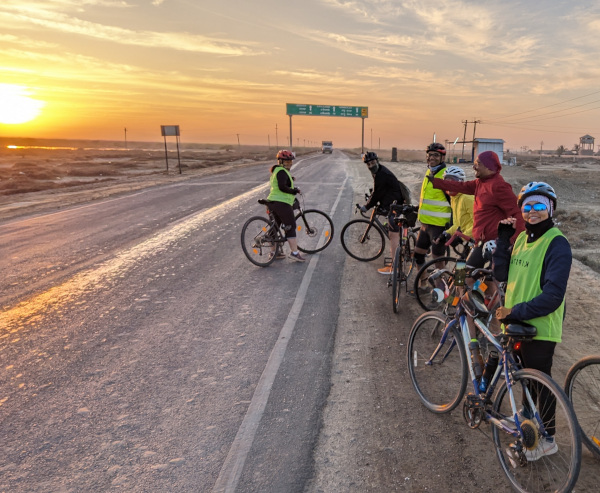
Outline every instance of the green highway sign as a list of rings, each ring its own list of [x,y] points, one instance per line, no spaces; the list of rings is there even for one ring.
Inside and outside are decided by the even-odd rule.
[[[321,116],[353,117],[366,118],[368,117],[368,107],[352,106],[338,106],[320,105],[298,104],[294,104],[286,103],[286,114],[291,116],[294,115]]]

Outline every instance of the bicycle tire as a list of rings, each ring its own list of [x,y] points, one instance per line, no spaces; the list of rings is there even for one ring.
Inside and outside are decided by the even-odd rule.
[[[399,309],[400,293],[403,275],[401,269],[401,254],[402,246],[403,245],[399,244],[395,252],[393,261],[392,266],[392,276],[391,280],[392,286],[392,298],[393,312],[398,313]]]
[[[416,235],[412,232],[407,235],[407,240],[402,251],[402,272],[404,273],[406,281],[405,286],[406,291],[408,292],[408,280],[413,270],[415,265],[413,257],[413,253],[416,246]]]
[[[313,209],[309,209],[298,213],[296,217],[298,248],[301,252],[312,254],[323,250],[330,244],[333,239],[334,231],[334,226],[330,217],[325,213],[319,210]]]
[[[377,259],[383,254],[385,246],[385,238],[384,234],[379,227],[367,220],[363,219],[350,220],[343,228],[340,237],[342,245],[347,254],[359,261],[371,261]]]
[[[580,426],[582,441],[595,457],[600,459],[600,355],[592,355],[583,358],[576,362],[567,373],[564,388],[567,395],[570,400]]]
[[[272,224],[265,217],[259,216],[254,216],[247,220],[242,229],[241,236],[241,242],[242,248],[247,258],[254,264],[260,267],[267,267],[275,260],[275,256],[269,256],[277,242],[268,236],[272,230]]]
[[[467,359],[461,334],[456,326],[450,328],[445,341],[440,340],[447,323],[447,318],[439,312],[427,312],[418,317],[412,326],[407,345],[408,368],[411,381],[418,396],[427,409],[436,414],[441,414],[450,412],[460,403],[465,393],[467,384]],[[431,362],[433,354],[439,346],[439,350]]]
[[[529,419],[523,418],[522,427],[528,438],[522,437],[516,438],[495,425],[491,428],[497,456],[503,471],[516,491],[532,493],[552,491],[557,492],[571,492],[577,480],[581,463],[581,441],[576,418],[567,396],[557,383],[544,373],[533,369],[521,369],[511,374],[512,381],[511,388],[515,402],[520,406],[523,401],[524,388],[528,388],[534,395],[538,395],[545,389],[556,403],[554,440],[558,447],[557,451],[551,455],[545,455],[534,461],[527,461],[525,454],[514,452],[522,447],[525,452],[528,442],[530,450],[536,447],[541,433],[537,416],[543,416],[547,406],[542,406],[538,399],[536,417]],[[510,419],[513,415],[506,381],[502,381],[493,404],[494,415],[499,419]],[[549,417],[543,418],[545,427],[551,427]]]
[[[457,258],[450,256],[446,256],[430,260],[424,264],[419,270],[415,278],[413,287],[416,300],[423,310],[428,311],[439,311],[444,313],[448,313],[447,300],[437,301],[433,298],[435,286],[425,280],[436,268],[435,263],[444,262],[446,269],[453,273]],[[453,274],[444,273],[442,277],[447,286],[452,286]]]

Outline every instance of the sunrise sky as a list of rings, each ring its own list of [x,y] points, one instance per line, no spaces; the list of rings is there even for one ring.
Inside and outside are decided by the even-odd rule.
[[[370,115],[365,121],[365,147],[423,149],[436,134],[437,141],[463,139],[463,121],[479,120],[476,137],[503,138],[507,149],[572,147],[584,133],[600,138],[600,5],[597,1],[565,1],[347,0],[2,0],[0,7],[0,136],[123,140],[125,127],[129,141],[161,141],[160,125],[180,125],[182,142],[236,143],[272,145],[287,146],[290,126],[285,103],[368,106]],[[361,118],[294,116],[293,125],[294,146],[332,140],[336,146],[361,147]],[[467,140],[472,137],[473,125],[468,123]]]

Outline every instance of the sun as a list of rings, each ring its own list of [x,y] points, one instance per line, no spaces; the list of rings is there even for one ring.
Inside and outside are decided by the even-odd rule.
[[[0,123],[7,124],[19,124],[28,122],[39,116],[45,103],[41,101],[32,98],[28,96],[28,89],[24,86],[8,84],[0,84]]]

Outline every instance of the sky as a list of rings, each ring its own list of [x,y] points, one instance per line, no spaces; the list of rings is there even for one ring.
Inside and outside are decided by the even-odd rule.
[[[387,148],[424,149],[434,138],[441,143],[477,137],[503,139],[510,150],[572,148],[584,134],[594,135],[600,145],[600,5],[597,1],[578,1],[375,0],[2,0],[0,7],[0,136],[145,141],[162,141],[160,125],[179,125],[182,142],[289,146],[290,117],[286,115],[286,104],[299,104],[368,107],[368,118],[292,116],[293,146],[320,145],[321,140],[332,140],[335,147]]]

